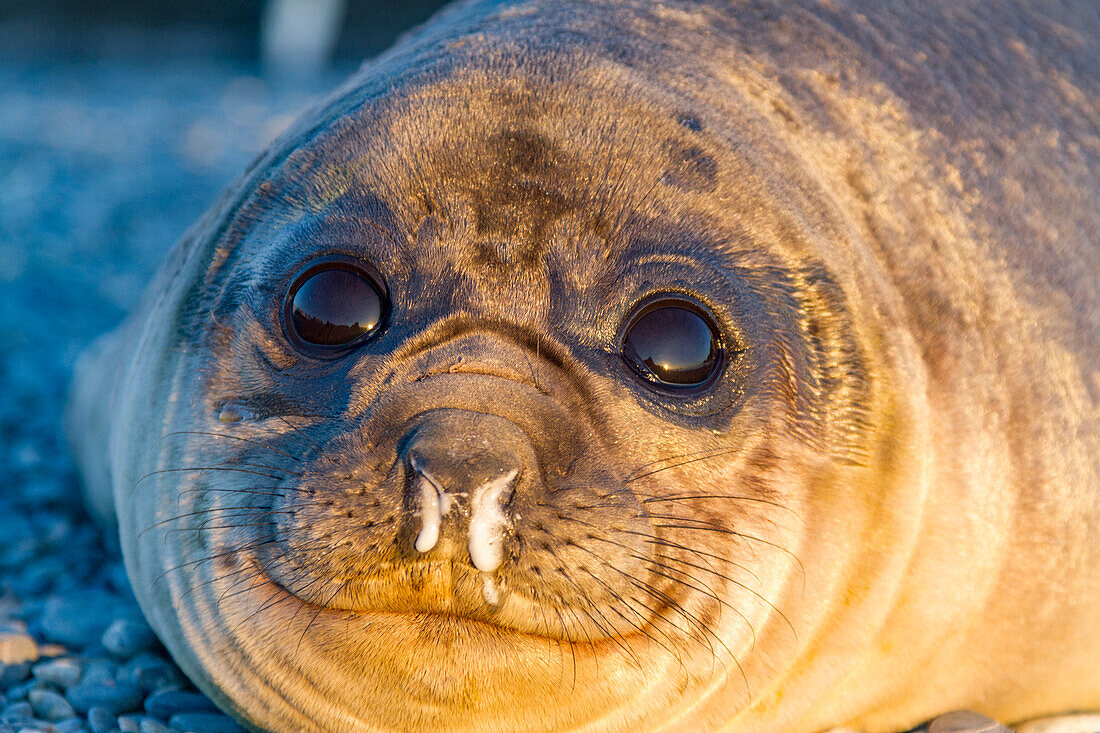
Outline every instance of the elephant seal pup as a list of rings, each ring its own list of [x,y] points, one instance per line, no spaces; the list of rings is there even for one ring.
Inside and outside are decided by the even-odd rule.
[[[116,518],[128,572],[150,623],[198,686],[253,729],[277,731],[458,730],[902,730],[957,708],[1009,722],[1100,707],[1100,479],[1100,287],[1100,111],[1100,15],[1094,3],[963,5],[951,3],[470,2],[448,12],[366,68],[273,147],[176,248],[135,316],[80,366],[71,422],[95,507]]]

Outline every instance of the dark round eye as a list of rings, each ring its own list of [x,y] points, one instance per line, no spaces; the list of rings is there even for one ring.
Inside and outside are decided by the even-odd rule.
[[[721,363],[723,350],[713,317],[700,307],[690,301],[668,297],[646,305],[630,322],[622,342],[622,357],[637,375],[651,385],[670,388],[685,388],[702,386],[716,373]]]
[[[313,266],[297,279],[288,294],[285,320],[292,338],[309,346],[330,348],[346,346],[379,330],[385,314],[386,303],[383,290],[365,270],[352,263],[341,261],[329,261]]]

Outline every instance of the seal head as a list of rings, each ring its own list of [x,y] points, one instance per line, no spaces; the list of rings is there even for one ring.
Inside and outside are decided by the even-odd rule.
[[[954,707],[974,707],[1007,720],[1100,704],[1100,687],[1083,672],[1100,647],[1090,612],[1100,595],[1100,557],[1082,529],[1100,518],[1093,460],[1071,448],[1066,481],[1054,481],[1048,416],[1058,415],[1090,446],[1098,437],[1079,383],[1051,387],[1034,379],[1052,353],[1072,364],[1085,349],[1010,338],[1020,297],[1003,258],[958,222],[1007,220],[963,211],[940,174],[953,151],[912,144],[895,92],[874,90],[871,57],[848,90],[825,77],[799,88],[782,63],[809,47],[761,15],[709,6],[484,4],[461,5],[369,67],[280,141],[176,249],[141,310],[85,371],[113,375],[108,445],[82,451],[110,455],[108,479],[128,570],[146,615],[180,664],[204,691],[255,729],[312,731],[705,728],[809,731],[847,722],[871,730],[904,729]],[[991,678],[991,659],[1029,659],[1026,669]],[[1023,632],[1038,618],[1062,629],[1061,641]],[[959,257],[985,264],[972,276],[951,268]],[[987,319],[973,321],[975,290],[986,298]],[[1059,593],[1059,604],[1009,602]],[[957,320],[921,319],[934,306]],[[1017,473],[1003,471],[1011,440]],[[1052,306],[1041,319],[1070,317]],[[839,47],[836,29],[819,37]]]

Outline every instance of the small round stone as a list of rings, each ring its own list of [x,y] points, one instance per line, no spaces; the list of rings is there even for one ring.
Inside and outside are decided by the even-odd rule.
[[[26,700],[30,690],[42,686],[42,683],[35,679],[10,687],[7,691],[4,696],[8,702],[12,702]]]
[[[97,684],[86,680],[66,691],[66,697],[76,710],[82,713],[87,713],[91,708],[96,706],[104,708],[116,715],[141,709],[142,695],[140,688],[133,685],[112,683],[108,684]]]
[[[140,725],[139,727],[140,733],[171,733],[168,727],[153,718],[145,718],[140,721]]]
[[[37,717],[51,722],[66,719],[75,715],[75,711],[72,706],[62,695],[47,689],[34,689],[29,692],[28,699]]]
[[[32,668],[32,675],[39,681],[64,689],[71,687],[79,682],[82,672],[81,664],[75,658],[61,658],[37,663]]]
[[[21,701],[7,705],[0,713],[0,722],[11,724],[22,723],[33,719],[34,712],[30,703],[25,701]]]
[[[192,712],[194,713],[182,713],[172,716],[169,722],[169,727],[181,733],[247,733],[242,727],[230,718],[222,714],[212,713]]]
[[[927,733],[1013,733],[1010,729],[983,715],[969,711],[955,711],[937,717],[931,721]]]
[[[79,717],[73,717],[67,719],[55,722],[53,725],[58,733],[79,733],[87,730],[84,725],[84,720]]]
[[[33,638],[25,633],[17,631],[0,632],[0,690],[6,690],[13,685],[23,682],[29,674],[32,663],[38,660],[39,652],[37,644]]]
[[[140,727],[143,716],[131,715],[125,715],[123,716],[119,716],[118,721],[119,730],[123,733],[140,733]]]
[[[117,664],[111,660],[104,658],[93,658],[86,661],[84,673],[81,679],[81,684],[111,684],[116,681]]]
[[[136,656],[125,664],[119,671],[116,679],[120,682],[126,682],[134,684],[140,687],[145,694],[183,687],[186,683],[184,676],[176,667],[166,660],[150,653],[143,653]]]
[[[146,712],[158,718],[167,719],[179,713],[196,712],[219,712],[214,703],[205,696],[199,693],[179,691],[166,691],[152,695],[146,699],[144,705]]]
[[[13,665],[37,661],[39,657],[38,645],[30,635],[20,632],[5,632],[0,634],[0,664]]]
[[[82,649],[98,642],[106,629],[116,617],[117,597],[101,590],[81,590],[62,596],[53,596],[46,602],[41,622],[43,632],[47,639],[58,642],[74,648]]]
[[[108,710],[102,707],[95,706],[88,710],[87,715],[87,721],[92,733],[107,733],[118,728],[118,723],[114,715]]]
[[[101,641],[104,647],[113,655],[120,658],[127,659],[154,646],[156,642],[156,638],[152,630],[143,620],[128,618],[118,618],[113,621],[104,632]]]
[[[5,690],[24,681],[29,675],[31,666],[30,662],[24,662],[15,664],[6,664],[0,663],[0,690]]]

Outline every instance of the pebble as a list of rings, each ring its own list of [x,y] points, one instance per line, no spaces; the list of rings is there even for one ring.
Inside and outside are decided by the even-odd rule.
[[[169,728],[158,721],[151,718],[144,718],[140,724],[140,733],[171,733]]]
[[[969,711],[955,711],[937,717],[930,722],[927,733],[1013,733],[1010,729],[983,715]]]
[[[169,721],[169,727],[181,733],[246,733],[245,729],[230,718],[222,714],[194,712],[192,713],[182,713],[172,716]]]
[[[151,649],[158,642],[152,630],[143,619],[129,618],[119,618],[114,620],[104,632],[100,643],[114,656],[124,659],[128,659],[141,652]]]
[[[118,721],[120,729],[125,733],[176,733],[163,723],[151,717],[140,715],[126,715],[119,717]]]
[[[121,733],[140,733],[140,727],[142,716],[126,715],[119,717],[117,722]]]
[[[118,723],[116,717],[108,710],[102,707],[94,706],[88,710],[87,717],[87,721],[92,733],[108,733],[118,727]]]
[[[16,685],[8,689],[5,695],[6,700],[10,702],[26,700],[28,695],[31,690],[41,686],[42,683],[36,679],[35,679]]]
[[[36,716],[47,721],[57,721],[72,717],[76,714],[73,706],[61,695],[48,689],[34,689],[29,692],[28,698]]]
[[[85,730],[84,725],[84,721],[78,717],[73,717],[67,719],[55,722],[54,727],[58,733],[78,733]]]
[[[32,526],[25,516],[18,512],[0,514],[0,535],[6,539],[0,545],[0,567],[15,568],[22,566],[34,556],[39,545]]]
[[[0,663],[0,690],[6,690],[11,686],[19,683],[26,679],[29,674],[31,664],[28,662],[16,664],[4,664]]]
[[[146,712],[158,718],[167,719],[179,713],[196,712],[219,712],[217,707],[204,695],[198,693],[179,691],[167,691],[152,695],[146,699],[144,705]]]
[[[30,703],[25,701],[9,704],[0,711],[0,722],[9,723],[18,723],[31,720],[34,714],[33,709]]]
[[[186,678],[182,674],[174,665],[162,658],[150,653],[143,653],[136,656],[121,667],[116,677],[117,681],[134,684],[140,687],[145,694],[171,689],[179,689],[187,684]]]
[[[38,663],[32,667],[31,671],[36,680],[63,689],[71,687],[79,682],[82,672],[82,667],[78,660],[71,658],[60,658]]]
[[[105,631],[117,616],[118,598],[112,594],[97,589],[75,591],[64,596],[53,596],[46,603],[41,622],[43,634],[51,641],[57,641],[70,647],[83,648],[99,642]]]
[[[66,693],[66,697],[76,710],[82,713],[86,713],[93,707],[102,707],[116,715],[122,713],[138,710],[142,704],[142,692],[137,686],[112,682],[99,684],[83,681],[79,684],[69,689]]]
[[[57,567],[51,567],[51,565],[59,566],[64,564],[49,560],[32,564],[23,570],[14,580],[11,584],[12,591],[20,597],[25,597],[42,594],[52,590],[58,575]]]
[[[0,632],[0,663],[11,665],[37,661],[39,657],[38,645],[30,635],[16,631]]]
[[[80,683],[87,685],[111,684],[116,681],[117,666],[113,661],[99,658],[94,658],[87,661]]]
[[[9,687],[25,680],[30,672],[31,664],[39,659],[38,646],[32,637],[25,633],[14,631],[0,633],[0,689],[5,690]]]

